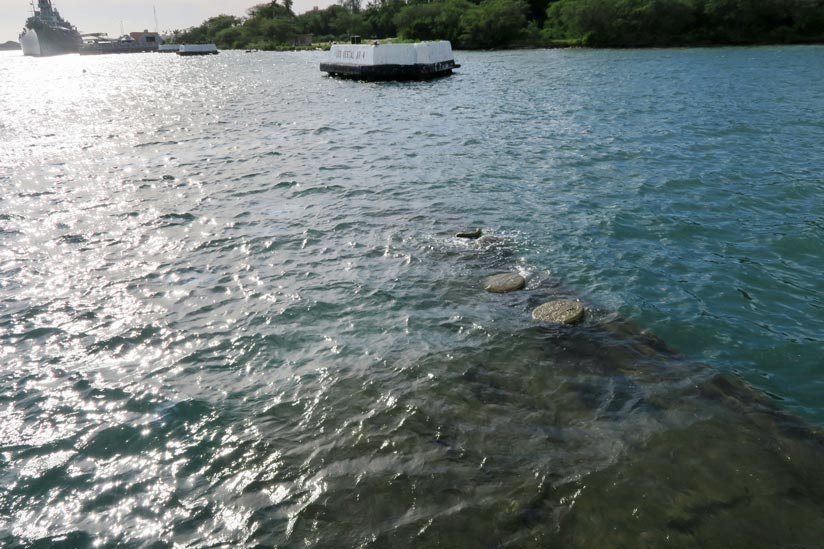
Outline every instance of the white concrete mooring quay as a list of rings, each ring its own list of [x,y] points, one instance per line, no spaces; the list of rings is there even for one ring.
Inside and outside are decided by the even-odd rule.
[[[454,60],[450,41],[434,41],[409,44],[361,44],[357,43],[332,46],[325,61],[320,63],[320,70],[334,76],[370,80],[393,80],[426,79],[451,75],[453,70],[460,67]]]

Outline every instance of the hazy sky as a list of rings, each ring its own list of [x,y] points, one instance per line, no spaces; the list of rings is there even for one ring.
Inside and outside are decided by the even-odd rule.
[[[153,6],[155,6],[161,31],[194,26],[199,24],[209,17],[221,14],[244,15],[249,7],[263,2],[263,0],[235,0],[231,2],[215,0],[169,0],[162,2],[154,0],[52,0],[53,5],[58,9],[63,17],[73,24],[82,32],[106,32],[113,36],[119,36],[121,20],[126,32],[155,29]],[[10,40],[17,41],[26,19],[31,13],[30,0],[0,0],[0,43]],[[334,3],[334,0],[294,0],[293,10],[298,13],[310,10],[315,6],[323,8]]]

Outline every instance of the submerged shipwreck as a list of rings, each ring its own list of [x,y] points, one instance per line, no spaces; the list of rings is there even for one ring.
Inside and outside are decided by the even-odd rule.
[[[461,66],[455,63],[450,41],[425,42],[410,44],[384,44],[376,43],[365,45],[355,36],[352,44],[340,45],[333,45],[326,61],[320,63],[320,70],[334,76],[370,80],[409,80],[434,78],[451,75],[453,70]]]
[[[479,326],[495,323],[484,344],[453,350],[447,362],[439,351],[426,356],[416,365],[422,371],[449,377],[450,391],[460,396],[438,412],[464,420],[438,428],[439,442],[451,459],[482,464],[461,480],[477,494],[507,486],[508,509],[494,509],[494,525],[478,527],[501,545],[579,547],[817,547],[824,527],[824,478],[820,468],[824,455],[824,431],[786,410],[775,399],[738,378],[682,355],[661,339],[622,315],[587,303],[554,277],[529,277],[503,239],[476,231],[459,232],[453,247],[444,249],[444,257],[461,257],[461,270],[474,283],[476,294],[459,292],[461,312],[455,321]],[[557,316],[540,314],[549,304],[574,305],[578,308]],[[540,488],[517,478],[540,477]],[[437,481],[420,489],[438,491]],[[488,435],[492,425],[507,426]],[[407,539],[420,539],[412,528]],[[465,305],[477,300],[483,307]],[[479,300],[481,289],[489,296]]]

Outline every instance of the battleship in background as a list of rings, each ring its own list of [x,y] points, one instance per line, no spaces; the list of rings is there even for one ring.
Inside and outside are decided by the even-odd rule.
[[[73,53],[78,53],[83,42],[80,34],[72,24],[62,18],[57,10],[52,7],[51,0],[38,0],[37,7],[33,9],[33,15],[27,19],[24,29],[19,38],[23,54],[27,56],[49,56]]]

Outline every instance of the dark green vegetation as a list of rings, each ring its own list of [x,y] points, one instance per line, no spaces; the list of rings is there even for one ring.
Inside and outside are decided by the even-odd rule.
[[[600,46],[643,46],[782,43],[812,42],[824,40],[824,1],[820,0],[560,0],[549,5],[544,31],[547,36],[577,38],[585,45]]]
[[[223,15],[211,18],[199,26],[174,34],[178,42],[214,42],[221,48],[279,49],[348,39],[350,35],[381,39],[395,37],[411,40],[449,39],[455,47],[471,49],[528,46],[579,45],[602,47],[621,47],[824,42],[824,0],[440,0],[429,2],[418,0],[372,0],[364,8],[358,0],[341,0],[338,5],[297,15],[292,10],[291,0],[253,6],[245,18]]]

